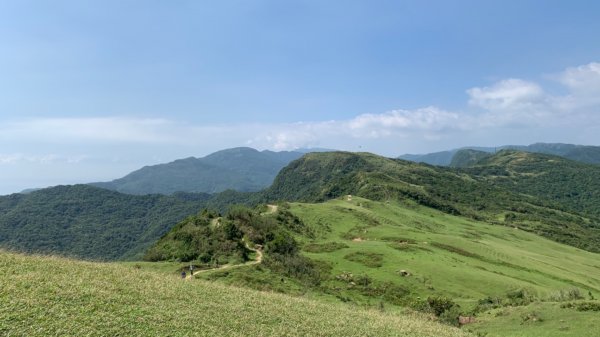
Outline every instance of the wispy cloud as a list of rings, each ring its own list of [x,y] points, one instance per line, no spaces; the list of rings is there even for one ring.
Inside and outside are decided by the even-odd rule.
[[[568,68],[545,79],[564,89],[561,94],[552,94],[544,82],[512,78],[466,90],[467,97],[463,109],[455,111],[434,106],[417,109],[400,109],[379,113],[365,113],[346,120],[302,121],[291,123],[266,123],[207,125],[163,118],[108,117],[82,118],[32,118],[0,122],[0,174],[6,182],[0,191],[14,191],[19,186],[23,188],[63,183],[114,179],[144,165],[168,161],[192,155],[197,156],[225,148],[245,145],[260,149],[289,150],[302,147],[326,147],[344,150],[364,150],[392,156],[407,152],[429,151],[433,148],[442,149],[468,145],[492,145],[541,141],[562,141],[600,144],[600,63],[592,63]]]
[[[577,121],[583,128],[592,120],[596,120],[600,109],[600,63],[592,63],[585,65],[568,68],[551,78],[566,89],[566,95],[550,95],[540,83],[524,79],[512,78],[499,81],[486,86],[467,89],[468,100],[463,111],[451,111],[433,106],[410,110],[402,109],[379,113],[362,114],[348,120],[308,121],[293,123],[258,124],[208,125],[191,124],[176,120],[114,117],[88,118],[41,118],[0,123],[0,141],[16,143],[20,142],[114,144],[128,143],[154,145],[204,146],[208,143],[213,144],[215,150],[223,147],[244,145],[281,150],[313,146],[342,147],[345,143],[352,147],[363,142],[394,140],[411,138],[426,141],[443,139],[458,132],[467,133],[475,130],[533,126],[558,126],[573,115],[579,116]],[[0,161],[5,162],[15,161],[17,157],[5,155]]]
[[[35,155],[18,153],[16,154],[0,154],[0,165],[11,165],[27,163],[28,164],[50,164],[54,163],[75,164],[79,163],[90,157],[86,155],[66,156],[59,155],[53,154],[49,154]]]

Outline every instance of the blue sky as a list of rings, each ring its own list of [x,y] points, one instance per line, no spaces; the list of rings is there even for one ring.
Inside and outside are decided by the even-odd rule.
[[[260,1],[0,1],[0,195],[31,187],[112,179],[143,166],[190,156],[201,156],[227,147],[242,146],[285,151],[297,147],[320,147],[368,151],[390,156],[408,153],[429,152],[470,145],[526,144],[541,141],[600,145],[600,45],[598,41],[600,4],[595,1]]]

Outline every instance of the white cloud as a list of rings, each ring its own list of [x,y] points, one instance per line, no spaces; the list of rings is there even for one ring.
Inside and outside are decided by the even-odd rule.
[[[600,63],[593,62],[586,65],[568,68],[558,76],[558,80],[573,91],[582,92],[593,92],[598,96],[600,89]]]
[[[488,110],[507,110],[528,109],[543,102],[545,98],[545,94],[543,90],[538,84],[518,79],[513,78],[500,81],[489,87],[485,87],[481,88],[477,87],[466,90],[470,97],[469,104],[475,107],[482,108]]]
[[[350,130],[355,131],[354,134],[358,136],[376,137],[382,135],[389,135],[392,131],[407,130],[440,130],[455,124],[460,119],[458,114],[442,110],[436,107],[427,107],[422,109],[410,110],[395,110],[379,114],[366,114],[360,115],[345,123]]]
[[[554,77],[570,91],[566,96],[561,97],[556,100],[556,104],[560,106],[561,109],[575,112],[579,109],[583,109],[593,107],[597,111],[600,104],[600,63],[588,63],[590,64],[568,68],[563,72]]]
[[[426,142],[441,141],[456,134],[491,129],[553,126],[580,124],[584,127],[593,120],[600,106],[600,63],[591,63],[583,66],[568,68],[554,78],[568,90],[563,96],[551,95],[538,83],[522,79],[512,78],[499,81],[488,86],[476,87],[467,90],[469,108],[465,111],[451,111],[432,106],[411,110],[401,109],[380,113],[367,113],[345,120],[339,120],[269,124],[208,125],[192,124],[160,118],[156,119],[117,117],[80,118],[38,118],[0,124],[0,144],[92,144],[96,146],[118,146],[125,144],[140,146],[179,146],[183,148],[197,148],[201,152],[242,145],[279,150],[319,146],[327,147],[352,148],[366,142],[421,140]],[[0,159],[4,163],[15,161],[14,157],[6,156]]]

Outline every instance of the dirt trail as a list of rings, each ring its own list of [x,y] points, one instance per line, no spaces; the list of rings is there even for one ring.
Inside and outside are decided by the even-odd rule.
[[[269,204],[267,205],[268,209],[267,212],[264,214],[272,214],[276,212],[277,212],[278,208],[278,206],[276,205]]]
[[[215,271],[227,269],[231,269],[258,264],[262,262],[263,258],[263,252],[259,249],[255,249],[250,247],[246,241],[245,244],[246,248],[256,253],[256,260],[247,262],[240,264],[230,265],[228,264],[215,268],[201,270],[195,271],[193,275],[189,274],[186,277],[187,281],[198,274]]]

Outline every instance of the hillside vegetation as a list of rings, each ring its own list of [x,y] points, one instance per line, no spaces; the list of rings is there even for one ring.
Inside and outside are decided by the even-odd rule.
[[[568,159],[585,163],[594,164],[600,164],[600,146],[591,146],[555,143],[536,143],[527,146],[515,145],[508,145],[496,147],[468,147],[426,154],[407,154],[399,156],[398,158],[412,161],[426,163],[431,165],[448,166],[454,166],[452,163],[457,155],[460,157],[455,160],[459,161],[462,154],[458,154],[463,150],[472,150],[489,153],[494,153],[501,150],[515,150],[525,152],[537,153],[555,155]]]
[[[94,259],[123,259],[140,258],[144,250],[185,217],[197,213],[205,207],[225,213],[231,204],[243,204],[253,207],[259,204],[281,200],[286,201],[319,202],[350,194],[377,201],[409,201],[447,213],[495,224],[520,228],[553,240],[591,251],[600,251],[600,212],[598,206],[600,202],[600,168],[552,156],[510,151],[502,151],[495,155],[479,161],[471,167],[461,169],[437,167],[363,153],[332,152],[307,154],[283,168],[271,187],[261,192],[239,192],[231,190],[212,195],[200,193],[177,192],[170,196],[133,196],[88,186],[62,186],[35,191],[26,195],[19,194],[0,197],[0,246],[27,251],[48,252]]]
[[[492,153],[482,151],[467,149],[463,149],[456,152],[452,158],[452,160],[449,165],[451,167],[461,168],[473,166],[483,159],[493,155]]]
[[[243,192],[258,191],[269,186],[279,171],[291,161],[302,156],[301,152],[280,152],[264,151],[260,152],[251,148],[233,148],[216,152],[202,158],[196,158],[192,157],[178,160],[168,163],[145,167],[129,174],[124,177],[109,182],[93,183],[92,185],[129,194],[171,194],[178,191],[191,192],[216,193],[231,189]]]
[[[540,174],[541,179],[530,178],[526,175],[515,178],[505,173],[508,168],[503,165],[461,170],[438,167],[387,158],[365,153],[334,152],[325,154],[311,153],[291,163],[281,171],[270,188],[265,191],[265,200],[281,200],[311,202],[319,202],[350,194],[381,201],[392,200],[412,200],[422,205],[446,212],[492,223],[519,227],[554,240],[592,251],[600,251],[600,231],[596,205],[600,204],[597,183],[600,179],[590,182],[600,171],[599,167],[566,160],[550,162],[547,155],[510,152],[505,153],[520,153],[529,160],[521,161],[525,166],[541,172],[550,172],[547,176]],[[546,189],[563,191],[561,198],[550,198],[543,193]],[[502,158],[503,152],[487,159]],[[576,193],[575,198],[569,196],[566,192]],[[487,179],[493,175],[503,179]],[[545,163],[537,165],[527,163]]]
[[[0,197],[0,246],[27,252],[53,253],[91,259],[109,260],[136,257],[180,220],[190,214],[196,213],[207,201],[209,195],[195,195],[186,199],[156,195],[144,196],[132,196],[85,185],[61,186],[36,191],[25,195],[21,194]]]
[[[465,332],[429,321],[418,315],[396,315],[268,293],[235,288],[202,281],[188,282],[173,276],[134,269],[118,265],[82,262],[50,257],[29,256],[0,252],[0,335],[13,336],[378,336],[468,336]]]
[[[565,209],[596,217],[600,217],[600,166],[584,164],[550,155],[536,154],[508,150],[504,150],[493,156],[485,157],[472,164],[471,169],[465,170],[470,174],[491,184],[534,196],[554,203]]]
[[[401,202],[378,202],[354,196],[346,196],[318,204],[296,203],[280,205],[274,218],[294,218],[297,225],[286,229],[295,239],[296,245],[311,267],[289,272],[293,267],[282,269],[267,263],[255,266],[202,274],[202,278],[231,284],[316,298],[329,302],[343,302],[356,307],[371,307],[393,312],[406,307],[436,315],[440,321],[457,326],[459,315],[475,317],[475,323],[464,328],[494,336],[598,336],[587,332],[589,322],[598,321],[594,316],[594,308],[600,308],[600,302],[593,300],[600,297],[600,255],[557,243],[512,227],[492,225],[448,214],[407,201]],[[177,227],[170,234],[177,236]],[[582,311],[578,307],[591,308]],[[267,262],[270,252],[266,250]]]

